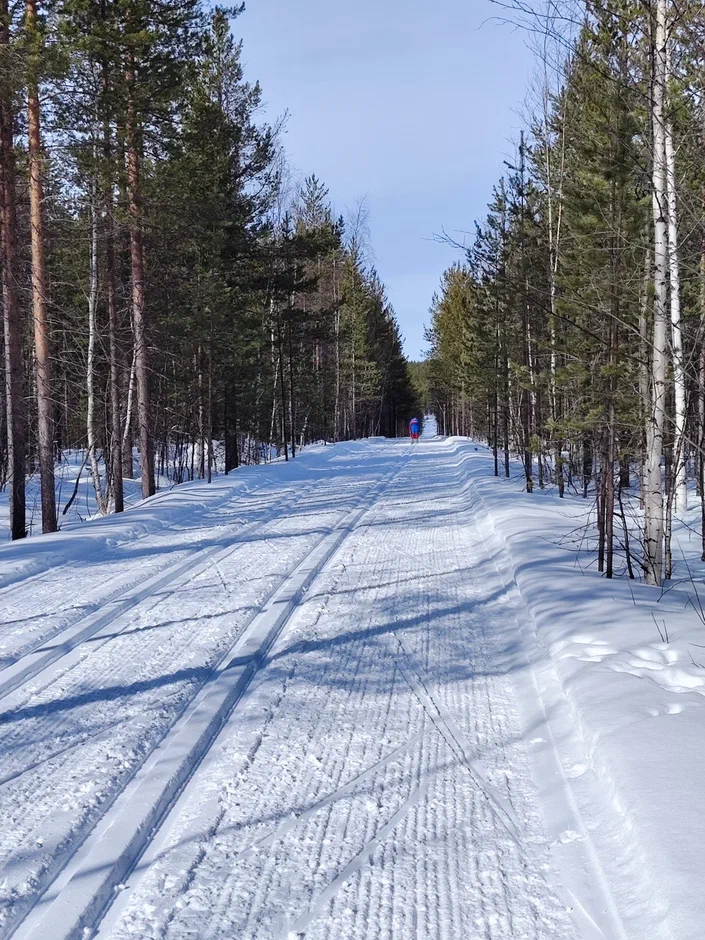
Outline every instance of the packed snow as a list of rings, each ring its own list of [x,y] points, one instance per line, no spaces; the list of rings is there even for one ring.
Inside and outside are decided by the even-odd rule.
[[[705,861],[702,760],[705,626],[697,611],[697,547],[684,521],[676,534],[694,580],[664,592],[624,580],[607,582],[568,549],[565,536],[585,518],[585,502],[574,494],[524,493],[520,476],[496,480],[487,448],[462,438],[438,438],[430,418],[419,442],[383,440],[312,446],[293,461],[247,468],[209,484],[185,484],[112,516],[0,548],[0,817],[0,937],[201,940],[480,938],[491,940],[702,940],[705,910],[700,883]]]

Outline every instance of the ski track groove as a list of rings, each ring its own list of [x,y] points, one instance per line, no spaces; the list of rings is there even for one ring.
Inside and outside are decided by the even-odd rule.
[[[185,489],[179,491],[179,499],[188,501],[190,497],[196,504],[196,512],[201,524],[194,527],[194,532],[211,530],[208,519],[217,519],[217,514],[229,506],[272,487],[271,479],[252,484],[253,471],[259,469],[250,466],[239,470],[249,472],[246,478],[231,477],[232,482],[227,486],[225,476],[215,477],[216,482],[225,487],[225,492],[219,497],[208,494],[205,503],[201,502],[203,493],[196,494]],[[0,601],[5,602],[15,592],[21,594],[22,606],[26,609],[26,588],[47,577],[50,572],[53,576],[65,573],[81,563],[82,559],[78,557],[57,565],[51,563],[37,570],[32,570],[18,576],[11,575],[12,580],[0,581]],[[136,544],[160,539],[167,527],[172,528],[168,520],[157,519],[143,532],[118,535],[112,538],[106,535],[106,548],[111,553],[118,549],[126,547],[131,548]],[[119,524],[124,521],[131,521],[130,509],[140,511],[154,507],[175,489],[173,484],[146,501],[140,500],[126,507],[124,514],[105,517],[104,522]],[[288,483],[294,486],[301,480],[295,479]],[[191,529],[191,525],[184,527],[182,520],[180,528]],[[95,516],[93,522],[100,523],[100,518]]]
[[[107,602],[145,581],[163,568],[152,568],[148,574],[135,580],[134,575],[139,571],[131,557],[113,557],[117,551],[126,547],[131,553],[136,545],[145,546],[151,541],[157,544],[163,532],[149,529],[143,533],[107,540],[109,557],[100,562],[103,571],[106,567],[119,569],[116,575],[109,577],[108,583],[114,585],[114,589],[105,592],[105,577],[97,584],[94,564],[87,565],[78,559],[30,573],[0,587],[0,600],[4,612],[13,611],[13,595],[18,594],[16,603],[24,615],[19,623],[23,625],[14,631],[6,629],[14,623],[5,619],[0,625],[0,670],[38,646],[50,642],[52,638]],[[210,534],[217,525],[218,514],[229,509],[242,509],[243,502],[271,488],[271,481],[249,489],[246,482],[241,482],[217,500],[216,505],[206,505],[199,525],[184,528],[190,533],[195,546],[199,543],[199,533]],[[78,613],[72,616],[61,616],[62,612],[53,612],[54,620],[41,605],[47,603],[41,591],[34,591],[28,595],[27,587],[40,588],[49,584],[65,585],[71,583],[71,597],[85,592],[76,589],[76,578],[85,577],[88,583],[85,593],[91,596],[94,586],[98,592],[97,596]],[[46,631],[38,638],[34,638],[25,646],[8,647],[8,639],[25,637],[27,624],[39,619]],[[179,557],[185,558],[192,549],[185,547]],[[129,516],[111,518],[118,521],[129,520]],[[172,562],[168,561],[164,568],[168,568]],[[207,523],[210,517],[214,523]]]
[[[296,504],[316,488],[315,480],[301,491],[294,488],[289,498],[277,500],[274,506],[266,502],[244,511],[264,515],[264,519],[248,522],[240,518],[234,523],[226,525],[220,524],[217,528],[235,533],[233,538],[221,532],[215,545],[193,551],[187,548],[177,553],[175,562],[172,551],[168,552],[168,560],[162,565],[150,565],[144,577],[134,578],[135,565],[130,568],[127,579],[121,573],[109,581],[115,587],[105,592],[105,585],[97,585],[98,599],[79,607],[79,612],[75,617],[63,618],[57,625],[34,642],[14,651],[12,655],[0,660],[0,700],[13,692],[16,688],[3,689],[3,676],[10,667],[19,666],[35,652],[41,652],[43,647],[99,611],[101,607],[111,602],[118,602],[153,578],[160,577],[160,584],[156,590],[145,596],[139,596],[129,606],[115,613],[115,620],[121,619],[138,605],[159,597],[163,589],[183,576],[184,562],[195,565],[211,562],[216,566],[220,554],[227,554],[233,548],[238,546],[244,538],[254,535],[272,521],[277,510],[285,508],[287,503]],[[42,672],[52,667],[58,660],[54,660],[22,681],[22,685],[33,680]],[[104,630],[104,626],[99,625],[83,639],[82,643]],[[200,527],[196,531],[214,531],[212,527]],[[88,575],[95,580],[95,573],[88,569]],[[261,487],[251,495],[256,495],[267,487]],[[241,501],[242,497],[224,503]],[[140,538],[146,538],[154,534],[148,533]],[[41,615],[40,620],[47,620],[46,615]],[[40,596],[40,603],[45,603],[45,599]],[[70,648],[64,655],[71,653]]]
[[[131,778],[144,760],[194,697],[214,663],[240,633],[231,631],[220,637],[220,643],[210,650],[211,659],[198,664],[204,675],[191,682],[186,680],[181,689],[170,697],[178,702],[170,709],[163,698],[150,709],[142,702],[135,702],[132,709],[119,721],[112,722],[114,727],[136,724],[137,728],[130,738],[116,742],[118,751],[127,751],[127,755],[122,754],[124,767],[116,767],[114,761],[103,777],[104,793],[94,779],[90,781],[88,792],[92,791],[88,801],[75,800],[76,786],[81,793],[80,768],[98,768],[105,763],[106,749],[100,738],[110,730],[105,726],[76,747],[69,747],[37,763],[35,768],[24,767],[7,779],[0,795],[0,809],[6,822],[5,833],[12,831],[12,842],[0,841],[0,876],[6,876],[0,890],[3,895],[5,915],[14,907],[14,915],[58,873],[51,857],[35,864],[36,872],[23,889],[30,894],[23,898],[21,885],[13,886],[11,873],[14,865],[32,853],[28,846],[42,847],[42,828],[46,805],[42,804],[42,795],[46,801],[46,774],[36,775],[33,788],[25,782],[21,791],[12,788],[20,778],[32,778],[32,771],[53,762],[52,781],[61,780],[62,773],[71,787],[74,799],[73,842],[80,841],[98,820],[100,805],[109,805],[116,792]],[[183,653],[188,644],[184,642],[198,619],[198,585],[188,580],[169,597],[147,598],[128,614],[130,619],[142,613],[142,606],[157,607],[177,601],[182,616],[185,605],[190,616],[182,619],[191,629],[175,630],[166,651],[163,637],[142,628],[128,636],[119,634],[111,639],[114,643],[118,640],[127,645],[120,659],[116,674],[116,657],[103,651],[103,645],[96,650],[90,650],[71,672],[77,675],[58,676],[59,695],[65,695],[73,687],[88,700],[86,720],[101,719],[90,699],[90,691],[115,682],[121,667],[123,674],[133,682],[168,671],[176,651]],[[254,595],[244,606],[241,602],[238,612],[244,617],[257,610],[271,593],[284,582],[296,565],[320,543],[339,517],[350,511],[350,500],[358,506],[361,486],[352,484],[343,476],[338,482],[340,491],[337,505],[323,513],[324,535],[318,529],[322,523],[320,509],[312,533],[295,533],[297,521],[316,511],[316,499],[307,503],[306,498],[318,490],[319,501],[322,490],[329,503],[331,481],[313,483],[304,493],[300,490],[294,494],[294,513],[279,519],[268,518],[258,528],[263,530],[269,526],[273,529],[266,547],[271,552],[277,546],[277,537],[292,537],[286,528],[294,526],[293,539],[303,543],[293,555],[289,552],[274,553],[274,570],[262,576],[262,545],[244,540],[227,559],[220,559],[220,563],[238,561],[237,575],[243,577],[242,555],[255,546],[249,568],[244,571],[246,587],[255,586]],[[48,737],[58,734],[56,710],[42,723],[40,702],[37,719],[29,718],[30,727],[23,721],[16,722],[18,730],[13,737],[12,730],[2,743],[3,765],[11,764],[14,749],[22,753],[26,764],[27,748],[21,745],[29,737],[43,745]],[[51,685],[43,692],[19,689],[14,693],[16,709],[21,711],[31,701],[57,692]],[[76,715],[71,713],[70,720],[65,719],[64,735],[77,734]],[[18,826],[26,838],[18,840],[27,848],[17,851]],[[214,572],[207,569],[197,576],[195,581],[206,579]],[[221,619],[231,614],[230,610],[219,610],[215,616]],[[204,639],[196,649],[202,653],[210,647]],[[156,720],[153,713],[160,709],[165,713]],[[223,569],[218,574],[221,597]],[[81,751],[80,759],[70,763],[76,752]],[[53,799],[61,801],[61,793],[53,793]],[[183,589],[187,584],[189,597],[184,596]],[[187,665],[190,661],[187,653],[182,665]],[[159,653],[161,658],[149,658],[154,653]],[[90,681],[86,681],[85,672],[90,672]],[[114,707],[118,696],[109,703]],[[0,925],[0,935],[7,932]],[[11,926],[14,917],[5,922]],[[97,666],[102,657],[102,670]],[[65,798],[71,801],[67,792]]]
[[[493,940],[574,940],[574,925],[547,883],[539,810],[534,804],[527,761],[519,741],[502,636],[489,638],[484,624],[489,606],[494,622],[511,620],[513,609],[504,595],[486,602],[482,597],[482,576],[493,564],[476,537],[463,486],[462,461],[453,466],[439,453],[433,465],[435,487],[415,476],[413,459],[394,485],[387,488],[319,574],[240,705],[209,752],[207,764],[190,782],[160,834],[160,851],[139,869],[98,933],[101,938],[237,938],[241,940],[286,940],[292,931],[313,940],[485,937]],[[452,733],[443,736],[405,680],[390,646],[395,631],[402,631],[410,658],[430,681],[438,715]],[[521,823],[521,841],[505,829],[476,776],[469,774],[458,754],[458,736],[482,756],[486,782]],[[419,493],[421,523],[408,526],[409,490]],[[443,574],[442,590],[424,585],[426,568]],[[383,760],[396,747],[403,760]]]

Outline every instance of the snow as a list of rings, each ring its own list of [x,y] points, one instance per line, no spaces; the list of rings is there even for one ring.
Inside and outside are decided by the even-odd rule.
[[[583,499],[522,491],[521,479],[496,480],[487,448],[461,438],[440,439],[427,417],[421,442],[371,440],[310,448],[294,461],[244,469],[210,484],[187,484],[132,507],[128,512],[0,548],[4,576],[0,591],[0,937],[41,940],[94,936],[107,940],[211,938],[325,938],[545,940],[694,940],[702,937],[705,907],[699,884],[705,853],[702,810],[705,670],[696,663],[705,632],[683,583],[666,594],[579,568],[560,540],[585,517]],[[677,533],[691,568],[697,565],[683,525]],[[659,636],[652,615],[668,626],[668,643]]]

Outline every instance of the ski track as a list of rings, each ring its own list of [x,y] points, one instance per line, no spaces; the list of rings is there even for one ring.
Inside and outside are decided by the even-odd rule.
[[[185,574],[120,617],[111,636],[94,645],[88,638],[71,657],[64,657],[4,698],[0,715],[0,811],[4,823],[0,837],[0,937],[10,933],[194,697],[219,660],[234,643],[260,606],[322,538],[398,461],[399,451],[361,465],[356,454],[340,451],[317,461],[317,485],[301,484],[274,519],[264,522],[229,552],[220,554],[193,578]],[[167,556],[167,566],[207,538],[213,541],[213,525],[224,523],[219,513],[207,513],[187,532],[162,531],[151,537],[155,554]],[[68,588],[75,598],[83,590],[82,602],[93,592],[96,605],[105,600],[105,568],[99,567],[91,579],[87,569]],[[58,573],[50,571],[32,584],[45,586],[36,608],[42,632],[51,614],[41,614],[41,604],[50,604]],[[255,512],[265,512],[282,490],[270,479],[267,493],[254,493]],[[249,516],[248,501],[236,492],[241,501],[221,503],[221,513]]]
[[[407,445],[389,443],[367,451],[369,464],[388,455],[410,454],[400,473],[316,578],[254,680],[102,922],[98,936],[115,940],[140,938],[232,940],[401,940],[405,938],[501,940],[576,940],[575,924],[551,885],[554,878],[516,708],[512,672],[518,667],[516,611],[478,532],[459,460],[441,444],[423,442],[412,452]],[[98,765],[106,746],[101,738],[93,755],[60,758],[84,768]],[[159,720],[142,714],[144,735]],[[177,600],[183,610],[188,593]]]
[[[205,546],[227,539],[230,532],[269,509],[273,493],[270,480],[249,491],[245,483],[226,489],[224,496],[197,508],[195,523],[170,527],[169,533],[148,531],[128,539],[108,540],[108,556],[97,559],[93,557],[30,574],[0,589],[2,616],[0,623],[0,670],[53,638],[57,634],[119,595],[185,559]],[[165,544],[177,530],[180,543],[165,550]],[[298,481],[293,482],[295,498]],[[291,490],[293,484],[288,482],[287,491]]]

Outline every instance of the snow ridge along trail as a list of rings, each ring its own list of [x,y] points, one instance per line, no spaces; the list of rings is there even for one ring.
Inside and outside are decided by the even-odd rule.
[[[244,525],[237,523],[227,526],[212,546],[191,552],[181,552],[181,559],[160,569],[154,574],[143,578],[116,597],[108,593],[96,611],[72,621],[58,633],[46,637],[0,672],[0,699],[51,665],[57,660],[68,655],[73,649],[90,638],[97,642],[104,627],[111,627],[115,620],[133,607],[162,590],[186,573],[192,578],[210,564],[226,558],[243,539],[249,538],[286,507],[286,503],[300,501],[316,483],[312,483],[301,492],[295,492],[267,505],[266,511],[259,520]]]
[[[188,514],[182,508],[176,525],[183,537],[181,546],[165,552],[157,530],[169,524],[159,520],[160,526],[151,525],[136,535],[133,530],[138,527],[122,522],[145,513],[145,507],[154,508],[166,495],[159,494],[119,518],[123,531],[117,539],[104,535],[100,561],[104,574],[97,582],[95,577],[96,545],[84,563],[65,564],[21,579],[0,590],[0,603],[3,616],[0,640],[0,696],[5,694],[44,665],[29,665],[33,659],[44,664],[51,660],[47,654],[59,646],[42,649],[45,644],[67,634],[82,637],[90,627],[102,618],[115,616],[161,586],[191,566],[198,556],[206,558],[231,542],[233,531],[240,538],[244,535],[242,513],[254,518],[252,528],[280,507],[272,502],[270,481],[266,479],[252,489],[243,484],[222,488],[215,498],[207,500],[192,495],[191,502],[195,504],[197,525],[188,525]],[[294,476],[293,494],[291,481],[282,498],[300,498],[301,480]],[[110,531],[109,524],[116,516],[91,525]],[[62,584],[70,584],[70,597],[63,598]],[[7,616],[17,611],[25,615],[13,621]],[[135,564],[135,556],[145,555],[145,564]],[[188,503],[188,495],[180,494],[179,502]],[[212,542],[209,548],[198,548],[203,541]],[[263,501],[258,499],[260,489],[265,490]],[[226,526],[222,520],[235,516]]]

